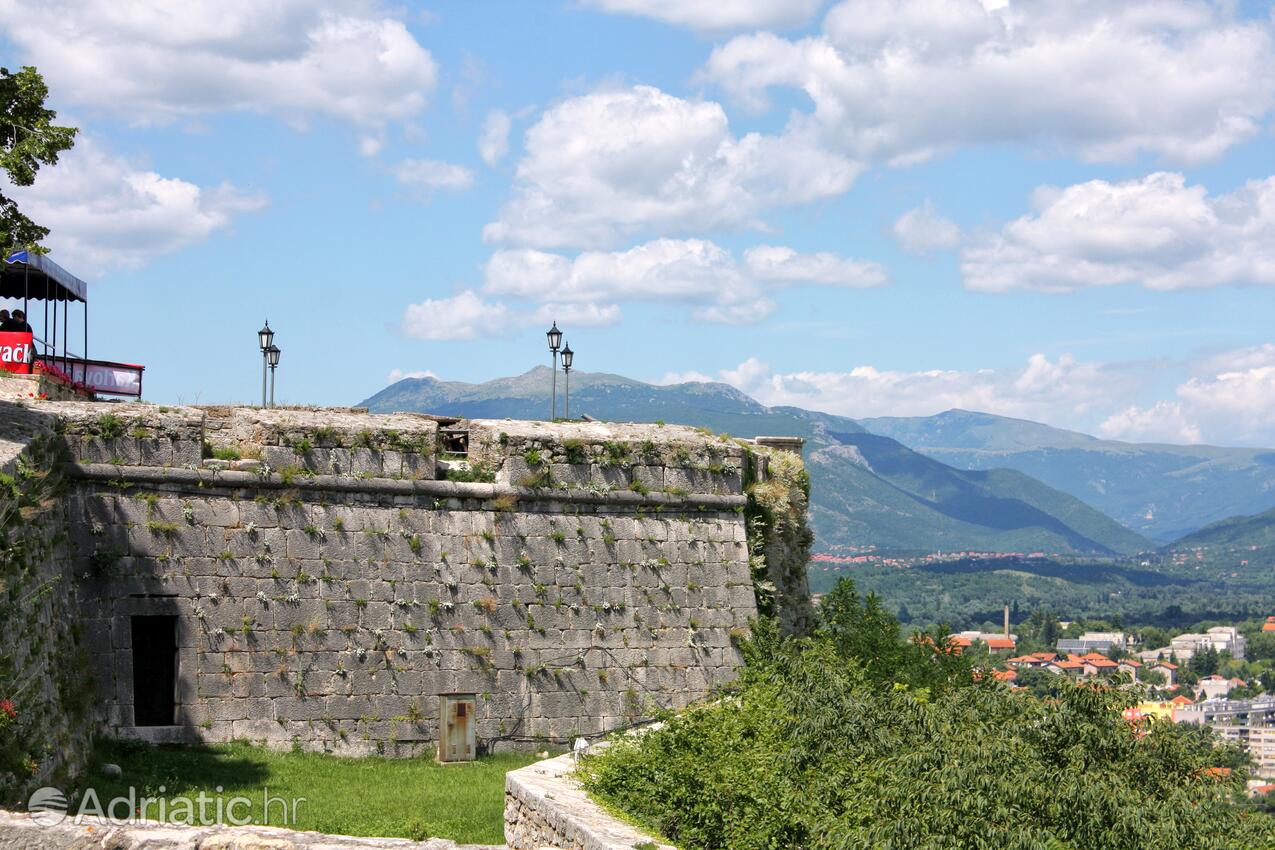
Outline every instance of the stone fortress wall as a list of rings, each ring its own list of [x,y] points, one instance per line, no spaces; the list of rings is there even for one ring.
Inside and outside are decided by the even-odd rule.
[[[73,584],[101,721],[113,734],[170,741],[220,741],[241,738],[348,753],[408,754],[431,751],[438,736],[441,695],[475,695],[475,732],[483,750],[522,747],[604,733],[644,720],[657,708],[682,708],[731,678],[740,659],[734,644],[761,607],[798,629],[807,615],[803,484],[795,455],[678,426],[441,419],[415,414],[375,415],[346,410],[272,410],[77,403],[43,404],[68,458],[64,503]],[[133,645],[136,618],[173,617],[176,659],[173,724],[140,726],[134,662],[148,647]],[[765,506],[748,496],[754,490],[771,494]]]

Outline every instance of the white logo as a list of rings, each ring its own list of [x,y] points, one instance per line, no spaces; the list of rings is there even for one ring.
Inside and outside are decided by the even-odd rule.
[[[68,802],[66,797],[59,789],[51,787],[41,787],[32,794],[27,804],[27,808],[33,822],[42,827],[47,827],[59,825],[66,819],[67,815]]]

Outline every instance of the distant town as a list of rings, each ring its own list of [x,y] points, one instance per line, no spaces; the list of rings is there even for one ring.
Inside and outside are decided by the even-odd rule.
[[[1209,627],[1201,631],[1172,634],[1163,644],[1155,645],[1144,639],[1153,635],[1128,631],[1077,631],[1077,624],[1058,620],[1060,635],[1049,648],[1040,648],[1041,639],[1011,633],[1007,606],[1002,631],[965,630],[948,635],[947,646],[956,654],[973,655],[983,660],[982,670],[1015,689],[1029,690],[1048,699],[1063,678],[1134,689],[1141,699],[1124,713],[1131,721],[1145,718],[1210,727],[1218,733],[1221,744],[1234,744],[1251,757],[1254,764],[1250,795],[1275,792],[1275,670],[1271,653],[1275,648],[1275,615],[1262,621]],[[1250,641],[1260,650],[1261,658],[1250,656]],[[1160,638],[1159,629],[1147,631]]]

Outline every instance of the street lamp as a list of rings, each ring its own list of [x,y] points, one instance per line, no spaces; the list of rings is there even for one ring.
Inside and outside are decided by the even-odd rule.
[[[281,353],[281,349],[271,343],[266,352],[270,373],[269,407],[274,408],[275,371],[280,359]]]
[[[564,418],[569,420],[569,373],[571,369],[574,353],[567,343],[561,352],[561,360],[564,373],[565,387]]]
[[[263,359],[262,408],[266,406],[267,351],[272,346],[273,342],[274,333],[270,328],[267,319],[265,325],[258,331],[260,348]]]
[[[562,339],[562,333],[556,326],[555,320],[550,330],[546,332],[549,348],[552,354],[552,384],[551,407],[551,422],[556,419],[556,384],[557,358],[559,349]]]

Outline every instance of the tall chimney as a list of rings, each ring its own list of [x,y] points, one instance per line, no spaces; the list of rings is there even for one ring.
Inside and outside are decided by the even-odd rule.
[[[1006,638],[1010,638],[1010,607],[1007,601],[1004,606],[1004,634]]]

